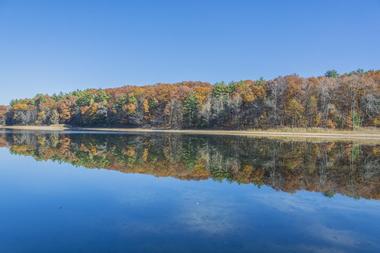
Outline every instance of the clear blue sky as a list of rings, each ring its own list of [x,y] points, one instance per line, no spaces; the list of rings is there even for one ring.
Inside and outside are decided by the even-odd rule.
[[[341,73],[359,68],[368,69],[380,69],[380,0],[322,0],[318,1],[294,0],[262,1],[236,0],[162,1],[158,0],[112,1],[62,1],[36,1],[0,0],[0,104],[8,103],[11,98],[30,97],[38,93],[50,93],[77,89],[120,86],[126,84],[140,85],[159,82],[173,82],[185,80],[211,81],[269,78],[292,73],[308,76],[322,74],[329,69],[336,69]]]

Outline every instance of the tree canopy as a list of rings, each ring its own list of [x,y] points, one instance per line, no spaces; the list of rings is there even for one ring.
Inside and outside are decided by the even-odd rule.
[[[213,85],[206,82],[183,82],[172,84],[161,83],[147,86],[126,86],[118,88],[104,89],[94,89],[49,95],[39,94],[32,98],[15,100],[11,102],[4,117],[5,110],[0,108],[1,119],[10,125],[35,125],[68,124],[78,126],[113,126],[136,127],[183,128],[212,128],[235,129],[289,127],[317,127],[351,129],[363,126],[380,126],[380,71],[366,71],[360,70],[340,75],[334,70],[327,71],[325,76],[305,78],[295,75],[281,76],[272,80],[246,80],[228,83],[220,82]]]

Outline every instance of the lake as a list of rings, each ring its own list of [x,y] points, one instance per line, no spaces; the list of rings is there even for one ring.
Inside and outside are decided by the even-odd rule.
[[[247,137],[207,136],[171,134],[125,134],[68,132],[56,133],[4,131],[0,133],[0,252],[47,252],[215,252],[380,252],[380,145],[326,141],[311,142]]]

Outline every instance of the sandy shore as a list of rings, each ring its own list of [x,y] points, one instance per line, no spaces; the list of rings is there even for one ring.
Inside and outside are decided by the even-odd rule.
[[[284,138],[304,138],[330,139],[353,140],[363,140],[380,143],[380,129],[360,130],[355,131],[325,130],[320,129],[316,130],[297,129],[293,130],[286,129],[286,130],[277,129],[273,130],[185,130],[163,129],[124,128],[97,128],[75,127],[71,127],[60,125],[54,125],[52,126],[0,126],[0,129],[32,131],[81,131],[104,132],[136,133],[172,133],[183,134],[206,135],[237,136],[273,137]]]

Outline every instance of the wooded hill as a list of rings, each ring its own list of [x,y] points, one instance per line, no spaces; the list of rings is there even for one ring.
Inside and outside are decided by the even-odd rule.
[[[380,126],[380,71],[366,71],[359,70],[340,75],[335,71],[328,71],[325,76],[305,78],[296,75],[282,76],[272,80],[249,80],[227,83],[221,82],[213,85],[205,82],[184,82],[172,84],[159,84],[148,86],[127,86],[109,89],[91,89],[52,96],[40,94],[30,99],[20,99],[12,101],[4,118],[5,123],[9,125],[38,125],[67,124],[75,126],[107,126],[172,128],[176,129],[195,128],[241,129],[287,127],[318,127],[351,129],[357,127]]]

